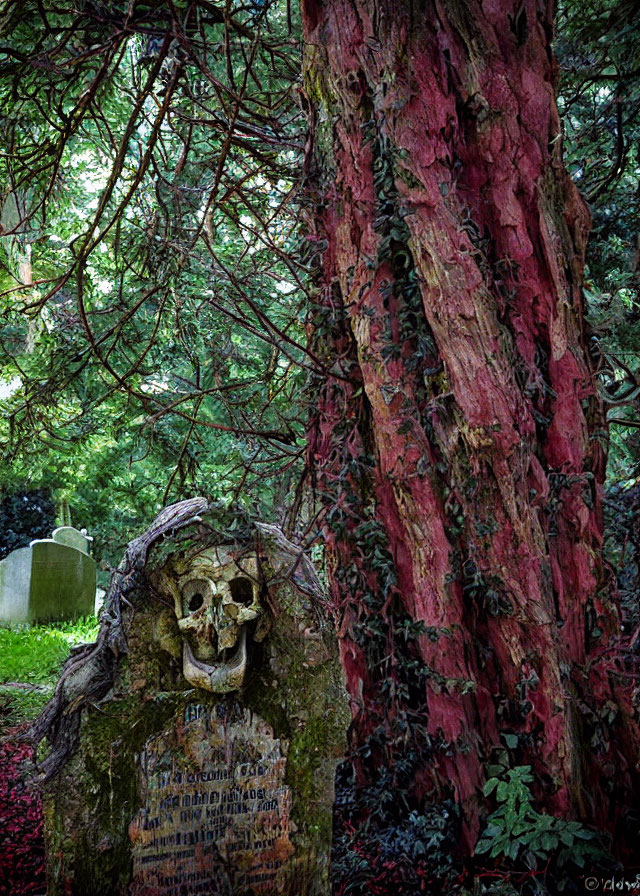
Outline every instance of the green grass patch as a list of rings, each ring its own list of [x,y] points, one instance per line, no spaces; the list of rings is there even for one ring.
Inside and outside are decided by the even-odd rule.
[[[0,684],[0,738],[4,731],[36,718],[52,694],[52,688],[45,691],[37,690],[17,691],[12,688],[8,688]]]
[[[95,640],[99,626],[95,617],[87,616],[73,622],[53,623],[30,626],[16,626],[9,628],[0,628],[0,723],[5,727],[35,717],[47,700],[56,682],[62,665],[67,658],[71,647],[83,643]],[[7,682],[32,685],[33,689],[26,688],[6,687]]]

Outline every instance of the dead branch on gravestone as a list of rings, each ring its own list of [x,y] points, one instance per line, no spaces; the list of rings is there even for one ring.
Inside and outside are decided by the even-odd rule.
[[[46,738],[51,751],[39,765],[35,785],[45,783],[58,773],[75,750],[79,741],[82,710],[101,701],[113,687],[117,664],[128,653],[128,633],[137,603],[150,588],[147,576],[147,563],[151,550],[162,541],[195,524],[203,524],[203,514],[214,509],[205,498],[199,497],[178,503],[163,509],[151,525],[142,535],[130,542],[123,558],[112,578],[100,621],[98,636],[94,643],[82,646],[73,651],[63,668],[53,695],[27,733],[19,739],[31,742],[35,748]],[[311,608],[321,629],[324,625],[322,609],[325,604],[325,595],[313,565],[300,547],[290,542],[276,526],[260,523],[251,523],[239,509],[234,515],[234,522],[241,521],[232,534],[224,529],[205,525],[198,536],[198,540],[206,539],[207,544],[239,539],[242,543],[260,538],[268,557],[271,577],[264,585],[289,580],[310,599]]]
[[[31,742],[36,748],[45,737],[52,750],[39,766],[39,776],[34,783],[45,783],[59,771],[76,748],[79,736],[82,709],[90,704],[99,702],[112,689],[117,661],[128,652],[127,633],[134,612],[135,596],[146,586],[145,569],[150,549],[163,538],[199,520],[209,504],[205,498],[194,498],[164,508],[144,534],[129,543],[123,559],[113,574],[101,619],[96,643],[82,646],[70,656],[63,668],[52,697],[23,738]]]

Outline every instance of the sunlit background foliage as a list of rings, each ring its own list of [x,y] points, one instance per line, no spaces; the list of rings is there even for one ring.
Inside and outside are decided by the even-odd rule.
[[[302,149],[300,110],[295,102],[299,44],[292,11],[281,4],[229,4],[224,15],[209,3],[159,4],[82,4],[15,2],[5,8],[0,76],[0,196],[2,204],[0,251],[0,363],[4,492],[45,487],[76,525],[86,526],[98,536],[97,549],[113,560],[127,539],[163,504],[195,493],[244,502],[259,512],[279,506],[295,487],[304,428],[298,397],[309,361],[303,347],[304,294],[297,255],[296,210],[292,200]]]

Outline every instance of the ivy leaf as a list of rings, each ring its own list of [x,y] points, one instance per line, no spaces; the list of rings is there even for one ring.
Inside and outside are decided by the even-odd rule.
[[[499,780],[495,777],[491,777],[485,784],[483,789],[483,793],[486,798],[495,790],[499,783]]]

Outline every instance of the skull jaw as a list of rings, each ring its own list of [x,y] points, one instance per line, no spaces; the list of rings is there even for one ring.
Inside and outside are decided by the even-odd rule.
[[[197,659],[194,655],[187,641],[183,641],[183,674],[188,682],[196,686],[215,693],[229,693],[239,689],[243,682],[247,664],[246,629],[243,625],[240,633],[237,650],[227,662],[208,664]]]

